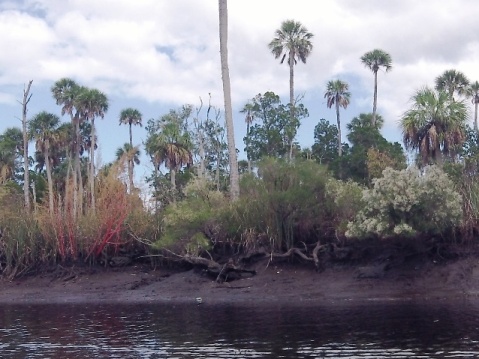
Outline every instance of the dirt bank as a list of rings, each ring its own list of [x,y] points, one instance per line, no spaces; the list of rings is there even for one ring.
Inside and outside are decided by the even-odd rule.
[[[120,268],[69,268],[10,281],[0,280],[0,304],[69,303],[131,303],[170,302],[174,303],[187,302],[196,303],[196,298],[201,298],[204,305],[210,305],[226,303],[263,304],[273,303],[299,305],[370,301],[452,300],[479,296],[479,268],[476,257],[443,263],[426,261],[393,267],[383,266],[379,267],[369,266],[362,267],[340,266],[332,266],[319,273],[310,266],[261,262],[256,265],[257,275],[251,277],[220,284],[197,270],[186,271],[162,269],[154,269],[146,265],[136,265]]]

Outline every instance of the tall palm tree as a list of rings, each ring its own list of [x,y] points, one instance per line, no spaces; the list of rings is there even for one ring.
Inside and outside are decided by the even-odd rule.
[[[133,147],[129,143],[125,143],[123,146],[117,149],[116,154],[117,160],[120,160],[124,156],[128,163],[129,190],[129,193],[132,194],[134,187],[133,178],[133,174],[134,164],[140,165],[140,151],[137,146]]]
[[[240,191],[238,166],[235,142],[231,98],[231,88],[228,61],[228,17],[227,0],[219,0],[218,4],[219,8],[219,35],[220,45],[221,67],[225,113],[225,118],[227,133],[228,150],[230,170],[230,195],[232,201],[236,201],[239,197]]]
[[[474,129],[477,133],[478,131],[478,123],[477,119],[478,115],[479,95],[479,81],[474,81],[476,82],[471,83],[468,88],[467,91],[467,95],[472,98],[471,99],[472,104],[474,104]]]
[[[465,126],[467,119],[467,110],[464,101],[454,101],[447,92],[443,91],[436,92],[428,87],[419,90],[412,98],[412,108],[405,113],[401,120],[401,125],[403,133],[403,139],[406,149],[417,150],[422,157],[423,165],[432,162],[442,163],[443,157],[448,156],[453,159],[458,150],[465,140]]]
[[[341,157],[342,155],[341,128],[340,117],[340,113],[339,111],[340,107],[346,109],[350,102],[351,95],[349,91],[349,84],[340,80],[336,80],[334,81],[329,81],[327,84],[326,91],[323,97],[327,99],[327,107],[330,108],[335,104],[337,121],[338,132],[337,136],[338,144],[338,156]]]
[[[132,108],[126,108],[121,111],[119,119],[119,124],[129,125],[129,134],[130,146],[133,147],[132,138],[132,125],[137,125],[142,126],[142,114],[139,110]]]
[[[466,95],[469,84],[469,80],[467,78],[462,72],[453,69],[446,71],[435,79],[435,89],[439,91],[444,91],[448,93],[450,97],[454,100],[454,94],[461,96]]]
[[[362,63],[374,73],[374,88],[373,109],[372,114],[373,116],[372,121],[372,125],[375,126],[377,107],[377,74],[380,68],[384,68],[386,72],[390,71],[392,68],[392,60],[390,55],[384,51],[379,49],[375,49],[375,50],[365,53],[361,58]]]
[[[311,40],[314,35],[307,30],[301,23],[293,20],[287,20],[282,22],[281,27],[275,31],[275,36],[268,46],[274,56],[277,59],[281,57],[281,65],[287,57],[290,73],[290,104],[293,116],[294,114],[294,67],[299,61],[306,63],[307,57],[311,54],[313,47]]]
[[[107,95],[96,89],[83,88],[78,94],[75,100],[75,105],[80,113],[83,120],[90,121],[91,127],[90,140],[91,138],[90,151],[90,185],[91,207],[94,212],[96,205],[95,202],[95,197],[94,184],[95,170],[94,151],[96,147],[95,117],[99,117],[103,119],[108,109],[109,105]]]
[[[142,115],[140,111],[136,109],[132,108],[126,108],[120,112],[119,123],[120,125],[125,124],[129,125],[129,142],[130,148],[133,148],[132,133],[132,125],[137,125],[142,126]],[[128,172],[132,174],[130,178],[130,194],[133,189],[133,169],[134,165],[132,159],[128,158]]]
[[[81,90],[82,88],[73,80],[69,78],[63,78],[54,83],[51,89],[52,94],[57,104],[62,106],[61,113],[63,115],[67,114],[70,116],[73,129],[73,144],[72,148],[73,166],[72,174],[73,184],[73,215],[76,219],[79,207],[79,191],[80,166],[80,128],[79,130],[80,122],[80,117],[75,105],[76,98]]]
[[[49,208],[51,215],[54,210],[53,178],[52,180],[52,148],[55,144],[58,138],[58,134],[56,131],[60,122],[59,117],[53,114],[43,111],[34,116],[29,123],[29,138],[33,138],[36,143],[36,150],[42,154],[42,155],[46,170],[49,196]]]

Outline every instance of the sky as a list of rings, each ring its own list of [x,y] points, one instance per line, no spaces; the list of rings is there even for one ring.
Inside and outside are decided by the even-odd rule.
[[[201,99],[207,104],[210,95],[212,104],[222,110],[223,106],[218,27],[218,0],[0,0],[0,133],[7,127],[21,126],[21,102],[25,85],[32,79],[32,97],[28,107],[29,119],[42,110],[60,115],[60,107],[56,105],[50,90],[54,82],[64,77],[72,78],[80,84],[103,91],[111,102],[104,120],[96,120],[99,143],[98,159],[102,164],[114,160],[116,150],[129,140],[128,126],[119,126],[119,114],[122,109],[132,107],[142,111],[144,124],[151,118],[157,118],[186,104],[198,107]],[[359,60],[363,54],[377,48],[391,54],[393,68],[390,72],[380,71],[378,75],[378,112],[385,120],[383,134],[388,140],[401,142],[400,117],[411,106],[410,97],[423,86],[434,86],[434,79],[446,70],[455,69],[462,72],[472,81],[479,80],[479,9],[476,0],[318,0],[229,0],[228,5],[229,27],[229,61],[236,146],[242,152],[246,128],[243,114],[239,113],[247,101],[258,94],[272,91],[279,95],[285,105],[289,100],[289,68],[274,58],[267,46],[284,20],[300,21],[313,35],[313,49],[305,64],[299,63],[295,68],[295,95],[300,97],[311,115],[302,122],[297,139],[303,149],[314,144],[313,132],[315,126],[322,117],[336,124],[335,110],[327,108],[324,94],[327,81],[339,79],[350,84],[351,104],[340,113],[344,135],[346,125],[355,115],[372,112],[373,74]],[[136,168],[138,182],[153,170],[148,158],[142,150],[142,166]],[[146,138],[146,130],[137,126],[133,132],[133,144],[141,144]]]

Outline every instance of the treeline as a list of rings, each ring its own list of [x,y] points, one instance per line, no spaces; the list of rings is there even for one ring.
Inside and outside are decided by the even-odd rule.
[[[59,79],[50,90],[67,122],[61,122],[58,115],[42,111],[26,121],[23,129],[10,128],[0,135],[0,269],[3,274],[13,277],[47,265],[78,262],[111,265],[137,260],[160,262],[218,263],[222,257],[231,258],[235,266],[258,255],[267,255],[271,258],[294,258],[313,263],[319,269],[326,255],[344,259],[351,243],[367,244],[370,240],[411,238],[434,243],[434,249],[445,243],[472,243],[477,234],[479,213],[478,160],[477,105],[479,101],[479,84],[469,82],[461,72],[450,70],[437,77],[434,88],[425,87],[413,95],[411,105],[399,121],[407,154],[401,144],[388,142],[380,133],[385,120],[376,111],[377,96],[375,91],[372,113],[358,115],[348,122],[346,137],[341,132],[340,109],[348,106],[352,96],[345,81],[328,81],[324,95],[328,106],[336,108],[336,126],[324,119],[319,120],[314,130],[314,145],[306,149],[295,139],[299,126],[310,113],[291,92],[287,105],[273,92],[260,93],[245,103],[241,111],[247,128],[244,143],[245,160],[239,161],[240,197],[231,201],[229,179],[231,174],[225,130],[221,112],[209,100],[196,106],[186,105],[145,122],[147,136],[143,145],[135,145],[131,126],[143,125],[144,119],[139,109],[125,108],[118,116],[118,123],[128,126],[130,141],[118,148],[115,161],[98,168],[94,160],[97,147],[95,121],[108,111],[108,97],[98,90],[85,87],[68,78]],[[286,20],[269,46],[275,57],[289,58],[288,65],[303,61],[312,50],[311,35],[298,23]],[[154,170],[146,179],[152,194],[146,198],[135,185],[134,167],[139,164],[141,149],[148,153]],[[391,57],[381,49],[365,53],[361,60],[376,76],[379,68],[392,69]],[[467,98],[475,104],[474,129],[467,127],[468,113]],[[25,144],[35,142],[35,154],[26,157]]]

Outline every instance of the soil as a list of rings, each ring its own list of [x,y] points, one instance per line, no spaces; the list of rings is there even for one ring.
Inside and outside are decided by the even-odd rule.
[[[379,301],[439,301],[479,297],[479,267],[477,258],[472,257],[441,262],[424,260],[396,265],[390,265],[356,267],[349,265],[333,265],[320,272],[315,271],[312,265],[262,261],[255,265],[256,275],[228,282],[218,283],[199,269],[176,269],[154,268],[145,264],[135,264],[121,268],[87,267],[58,267],[51,272],[9,280],[0,280],[0,304],[73,303],[201,303],[202,305],[235,304],[257,305],[264,304],[307,305]]]

